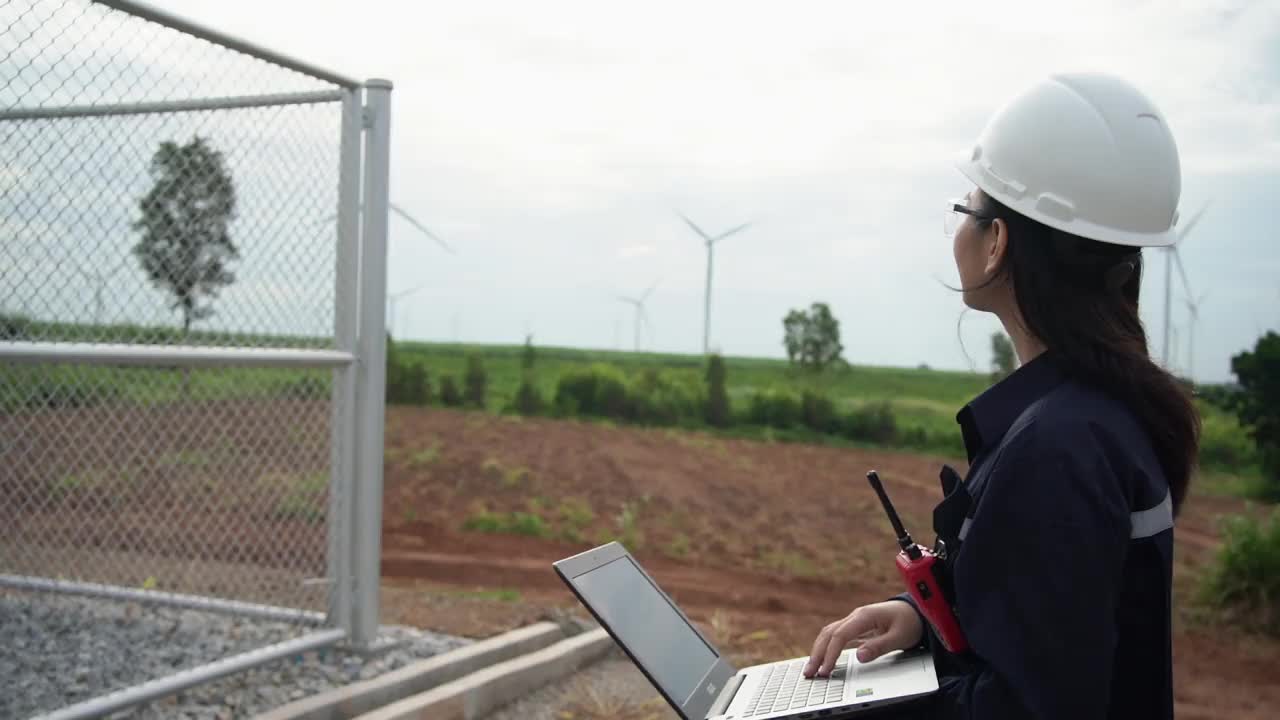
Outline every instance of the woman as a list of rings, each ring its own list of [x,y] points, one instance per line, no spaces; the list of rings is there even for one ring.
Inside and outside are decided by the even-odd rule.
[[[946,651],[906,596],[861,608],[820,631],[805,675],[827,676],[841,650],[856,645],[860,661],[919,645],[933,650],[942,686],[926,716],[968,718],[1172,718],[1171,605],[1173,518],[1184,500],[1197,453],[1199,420],[1186,389],[1150,359],[1138,308],[1143,248],[1172,245],[1181,183],[1177,149],[1161,114],[1135,87],[1104,75],[1059,75],[1039,83],[996,113],[959,169],[976,187],[946,212],[966,305],[997,315],[1014,344],[1022,367],[968,404],[958,415],[971,468],[963,484],[952,489],[935,512],[935,528],[946,544],[955,613],[971,649],[960,656]]]

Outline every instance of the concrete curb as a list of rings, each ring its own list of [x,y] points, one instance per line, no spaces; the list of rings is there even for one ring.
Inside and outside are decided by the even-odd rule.
[[[545,649],[495,665],[416,696],[405,699],[358,717],[358,720],[475,720],[519,697],[564,677],[604,655],[616,646],[604,629],[597,629],[562,641]]]
[[[356,683],[312,696],[274,709],[258,716],[259,720],[345,720],[446,684],[470,674],[543,649],[565,638],[563,629],[555,623],[541,622],[414,663],[370,680]]]

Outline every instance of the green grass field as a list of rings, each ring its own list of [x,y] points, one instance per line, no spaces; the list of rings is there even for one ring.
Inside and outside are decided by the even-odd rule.
[[[728,392],[735,411],[743,410],[753,392],[773,388],[816,392],[830,398],[841,413],[869,403],[890,402],[899,430],[923,429],[928,440],[912,448],[959,457],[964,452],[954,414],[964,403],[990,386],[988,375],[925,369],[853,366],[817,374],[792,368],[785,360],[726,357]],[[271,369],[216,369],[192,371],[189,375],[170,369],[63,366],[0,366],[0,412],[52,404],[75,406],[110,400],[149,404],[191,399],[286,397],[321,399],[327,397],[330,372]],[[482,357],[488,378],[487,408],[497,413],[509,405],[522,379],[521,346],[439,344],[397,341],[396,348],[404,360],[425,366],[435,393],[443,377],[450,374],[461,387],[469,353]],[[652,369],[701,382],[704,373],[702,356],[602,351],[539,346],[533,376],[544,397],[553,397],[558,379],[571,369],[606,363],[633,377]],[[1200,403],[1204,424],[1202,464],[1207,471],[1247,478],[1257,473],[1254,446],[1234,417],[1207,403]],[[34,322],[1,317],[10,335],[61,341],[136,342],[141,338],[175,340],[174,330],[121,326],[99,327]],[[200,344],[224,343],[238,345],[324,347],[330,343],[317,339],[192,333]],[[831,438],[801,430],[779,431],[764,428],[734,427],[730,434],[785,440],[832,442]]]

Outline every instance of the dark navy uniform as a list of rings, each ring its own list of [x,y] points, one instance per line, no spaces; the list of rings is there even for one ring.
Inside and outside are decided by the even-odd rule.
[[[972,650],[961,657],[948,653],[931,631],[926,641],[934,649],[942,685],[935,707],[936,717],[1000,719],[1173,718],[1171,645],[1172,505],[1167,482],[1147,435],[1129,409],[1099,391],[1066,376],[1049,352],[1030,362],[968,404],[958,415],[970,463],[968,476],[935,511],[935,527],[946,544],[958,619]]]

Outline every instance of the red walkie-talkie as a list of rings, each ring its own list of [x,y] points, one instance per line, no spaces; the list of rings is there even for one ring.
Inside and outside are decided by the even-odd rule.
[[[886,493],[877,473],[873,470],[867,473],[868,481],[877,494],[890,520],[902,550],[896,557],[896,565],[921,613],[928,621],[948,651],[958,653],[968,650],[968,645],[943,589],[944,584],[942,574],[946,569],[933,552],[915,543],[907,532]]]

